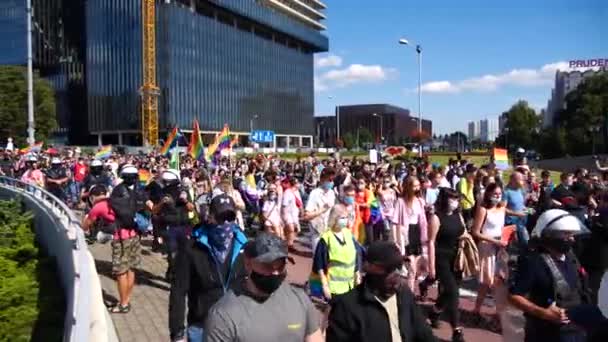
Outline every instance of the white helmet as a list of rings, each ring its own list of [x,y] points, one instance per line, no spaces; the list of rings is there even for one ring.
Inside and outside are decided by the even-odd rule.
[[[130,164],[126,164],[121,168],[120,173],[121,175],[136,174],[138,174],[138,170],[134,165]]]
[[[525,152],[525,150],[524,149],[520,147],[520,148],[517,149],[517,153],[524,154]]]
[[[177,181],[179,182],[181,178],[180,175],[179,171],[178,171],[174,169],[168,169],[164,171],[163,172],[161,176],[161,177],[163,181]]]
[[[92,161],[90,166],[92,167],[96,167],[103,166],[103,164],[100,160],[96,159]]]
[[[589,232],[588,230],[579,219],[565,210],[557,209],[551,209],[541,214],[536,223],[531,235],[534,237],[541,238],[543,231],[555,231],[570,232],[576,234],[586,233]]]
[[[37,162],[38,160],[36,156],[32,154],[31,154],[27,157],[26,161],[29,162]]]
[[[59,158],[55,157],[53,159],[52,157],[51,164],[61,164],[62,162]]]

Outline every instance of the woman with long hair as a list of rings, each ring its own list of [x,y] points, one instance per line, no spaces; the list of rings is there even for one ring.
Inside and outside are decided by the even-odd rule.
[[[393,233],[393,237],[398,246],[403,254],[408,257],[409,262],[407,263],[408,271],[408,284],[413,293],[415,290],[415,284],[417,277],[419,260],[423,253],[423,242],[427,242],[427,221],[425,211],[425,203],[421,196],[421,185],[419,179],[413,176],[409,176],[404,181],[402,187],[402,195],[397,201],[393,212],[392,223],[394,224]]]
[[[460,194],[449,188],[442,188],[435,204],[435,211],[429,222],[429,237],[428,244],[429,266],[429,275],[431,279],[437,279],[440,284],[439,296],[429,315],[430,322],[434,328],[438,327],[440,314],[444,310],[453,330],[452,341],[457,342],[464,341],[459,314],[459,285],[462,275],[454,269],[455,260],[457,253],[460,236],[465,233],[465,223],[460,210]]]
[[[490,183],[486,189],[480,205],[478,207],[475,216],[472,231],[472,235],[478,242],[478,246],[480,261],[479,286],[474,312],[480,314],[482,304],[489,290],[494,289],[495,286],[500,286],[505,279],[505,269],[499,266],[503,264],[497,261],[501,253],[505,252],[506,243],[502,242],[502,233],[504,226],[506,209],[505,204],[502,200],[502,188],[497,183]]]

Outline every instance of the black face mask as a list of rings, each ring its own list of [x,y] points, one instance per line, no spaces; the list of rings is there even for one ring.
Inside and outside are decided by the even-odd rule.
[[[575,242],[571,240],[567,240],[556,238],[545,239],[545,243],[548,247],[557,252],[564,254],[568,253],[572,248]]]
[[[251,271],[250,278],[254,285],[261,291],[267,294],[271,294],[277,290],[281,285],[286,278],[287,273],[283,273],[276,275],[263,275],[254,271]]]
[[[133,176],[129,175],[125,175],[124,177],[123,175],[123,181],[125,185],[130,186],[135,185],[138,179],[137,180],[137,175]]]

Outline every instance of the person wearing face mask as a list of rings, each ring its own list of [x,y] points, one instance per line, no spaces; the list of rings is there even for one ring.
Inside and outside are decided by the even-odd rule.
[[[316,251],[317,245],[321,237],[328,229],[328,222],[331,208],[335,206],[336,198],[334,188],[334,182],[335,172],[333,168],[324,168],[321,173],[319,185],[318,187],[311,191],[305,208],[304,219],[309,222],[311,246],[312,252]]]
[[[275,184],[268,184],[267,192],[264,198],[262,208],[262,219],[265,231],[274,234],[283,240],[284,237],[284,225],[281,216],[281,204],[279,201],[277,187]]]
[[[65,190],[66,185],[69,179],[67,174],[67,170],[63,167],[62,162],[59,158],[54,157],[51,161],[51,167],[46,170],[46,189],[51,193],[61,200],[65,202],[67,198]]]
[[[21,181],[28,184],[43,187],[45,182],[44,179],[44,174],[37,168],[38,159],[35,155],[30,155],[26,157],[25,167],[25,171],[21,177]]]
[[[518,258],[517,272],[512,275],[510,286],[510,302],[516,307],[523,311],[526,320],[525,327],[525,342],[540,341],[564,341],[581,342],[586,340],[585,332],[579,326],[572,324],[568,315],[568,310],[582,304],[590,304],[586,273],[571,250],[574,243],[574,236],[589,232],[578,219],[564,210],[556,209],[551,209],[540,215],[531,235],[535,241],[536,249]]]
[[[156,215],[156,222],[166,229],[167,253],[168,269],[167,267],[166,277],[169,281],[173,278],[174,259],[180,245],[184,243],[189,232],[190,226],[190,222],[189,213],[193,212],[194,208],[189,196],[181,185],[179,171],[172,169],[168,169],[161,174],[161,181],[163,185],[163,197],[161,201],[155,209]]]
[[[502,189],[497,183],[490,183],[486,189],[478,207],[475,216],[472,231],[472,236],[476,238],[478,245],[480,265],[479,281],[480,285],[474,310],[474,313],[481,315],[481,308],[488,291],[502,285],[506,279],[505,270],[502,263],[498,262],[505,252],[507,242],[502,240],[502,236],[505,220],[505,204],[502,200]],[[497,306],[497,312],[501,312],[501,308]]]
[[[458,192],[448,188],[442,188],[435,204],[435,213],[430,217],[429,226],[428,254],[429,258],[429,278],[420,284],[421,294],[426,294],[426,289],[435,279],[439,281],[440,285],[439,295],[429,314],[431,325],[435,328],[439,326],[439,318],[442,312],[446,314],[453,331],[452,342],[460,342],[464,340],[458,305],[459,295],[459,284],[462,277],[460,273],[456,271],[454,267],[458,249],[459,238],[465,233],[465,223],[460,210],[460,196]]]
[[[249,276],[241,282],[241,286],[233,288],[212,307],[205,323],[205,342],[249,342],[270,341],[293,342],[322,342],[323,338],[320,328],[320,321],[318,312],[304,291],[286,282],[287,272],[287,261],[293,262],[288,256],[288,248],[285,241],[272,234],[260,233],[256,239],[246,244],[243,255],[245,267]]]
[[[389,218],[393,216],[394,210],[397,200],[397,196],[398,196],[391,178],[387,177],[384,179],[381,187],[378,191],[378,195],[382,216],[382,217],[387,219],[382,220],[383,229],[382,236],[382,240],[389,240],[392,233],[393,228]]]
[[[389,219],[395,227],[393,234],[393,240],[401,250],[408,260],[407,264],[408,270],[408,284],[411,290],[415,292],[415,285],[418,274],[418,264],[423,253],[423,245],[427,240],[427,221],[424,201],[421,197],[421,184],[417,177],[410,176],[404,180],[402,197],[398,199],[392,217]]]
[[[205,321],[209,319],[211,307],[231,289],[240,286],[247,274],[244,267],[243,249],[248,239],[243,233],[236,222],[236,207],[233,199],[224,193],[213,198],[211,202],[209,220],[195,228],[190,239],[179,249],[175,258],[175,277],[172,282],[169,298],[169,328],[172,341],[185,341],[186,335],[189,342],[209,341],[209,331],[204,327]],[[188,306],[187,331],[184,326],[184,315],[186,307],[186,297]]]
[[[412,293],[407,286],[402,272],[403,266],[403,258],[399,249],[394,243],[386,241],[379,241],[373,243],[369,246],[363,267],[365,274],[362,283],[344,295],[336,297],[332,302],[332,306],[329,316],[326,338],[326,342],[357,342],[380,341],[394,342],[401,341],[426,342],[437,341],[419,308]]]
[[[117,228],[114,234],[112,244],[112,272],[116,277],[120,302],[108,309],[112,313],[127,313],[131,310],[130,301],[135,282],[135,275],[134,270],[141,262],[141,247],[135,219],[137,213],[152,210],[152,202],[148,200],[145,192],[137,187],[138,180],[138,169],[130,164],[126,164],[121,168],[120,175],[123,181],[113,189],[110,196],[110,206],[115,215]]]
[[[355,201],[357,205],[358,215],[358,220],[356,230],[354,231],[356,239],[360,244],[365,245],[373,240],[373,233],[371,232],[372,228],[370,224],[371,212],[369,204],[370,199],[373,195],[370,189],[368,188],[366,179],[363,173],[359,173],[355,178],[354,184],[356,185]]]
[[[96,159],[91,162],[88,173],[84,179],[82,184],[81,191],[81,196],[82,200],[86,202],[88,197],[88,193],[91,188],[95,185],[103,185],[107,187],[107,188],[111,188],[112,183],[112,179],[104,170],[103,164],[100,160]]]
[[[346,293],[355,287],[359,282],[359,267],[360,261],[358,244],[349,228],[348,209],[342,204],[337,204],[331,209],[328,225],[330,230],[323,233],[315,249],[311,275],[309,283],[312,296],[319,297],[326,301],[330,301],[334,296]]]

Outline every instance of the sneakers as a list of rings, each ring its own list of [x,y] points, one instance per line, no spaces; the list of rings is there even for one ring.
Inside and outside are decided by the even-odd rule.
[[[453,342],[465,342],[464,337],[462,330],[462,328],[458,328],[453,330],[452,341]]]

